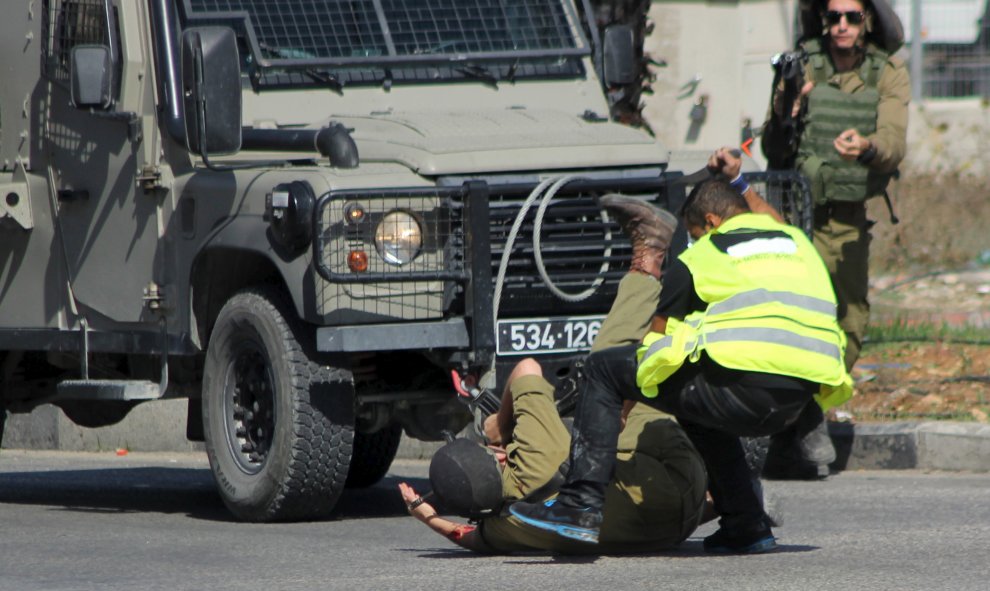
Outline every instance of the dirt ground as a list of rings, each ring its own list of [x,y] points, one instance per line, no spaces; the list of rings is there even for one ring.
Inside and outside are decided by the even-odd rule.
[[[852,374],[857,382],[857,395],[839,409],[835,418],[860,422],[902,420],[955,420],[987,422],[990,414],[990,269],[976,269],[962,272],[882,275],[872,281],[871,298],[872,307],[871,328],[872,342],[868,342]]]

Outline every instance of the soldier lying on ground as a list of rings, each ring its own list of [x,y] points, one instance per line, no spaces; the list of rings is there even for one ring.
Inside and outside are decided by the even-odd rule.
[[[551,385],[543,378],[539,364],[531,358],[519,363],[510,376],[499,413],[491,415],[485,423],[487,446],[461,438],[438,450],[429,469],[434,494],[448,510],[477,519],[477,526],[459,523],[443,518],[405,482],[398,486],[411,515],[460,546],[477,552],[494,553],[534,550],[571,554],[594,552],[607,554],[651,552],[669,548],[686,539],[700,523],[705,505],[706,475],[700,458],[679,425],[667,415],[642,404],[627,406],[623,430],[618,441],[615,473],[606,493],[600,543],[596,546],[562,538],[551,533],[529,528],[502,510],[511,501],[544,498],[562,479],[559,469],[567,457],[571,438],[557,412]]]
[[[405,482],[398,486],[411,514],[438,533],[468,549],[479,552],[507,552],[525,550],[544,550],[562,553],[627,553],[656,551],[674,546],[692,533],[701,520],[705,507],[706,474],[699,456],[680,426],[668,415],[640,403],[624,408],[624,427],[618,441],[615,473],[606,492],[600,543],[595,547],[527,527],[504,510],[512,501],[546,499],[563,480],[561,464],[569,457],[570,437],[556,409],[553,388],[543,377],[538,362],[529,358],[519,363],[508,379],[499,411],[485,419],[484,429],[488,447],[465,440],[456,440],[435,453],[430,470],[433,492],[448,511],[477,520],[477,527],[444,519]],[[660,258],[634,256],[629,273],[621,280],[613,306],[594,343],[593,351],[641,341],[660,291]],[[676,223],[672,215],[659,235],[640,237],[665,252]],[[606,195],[600,202],[610,209],[615,199]]]

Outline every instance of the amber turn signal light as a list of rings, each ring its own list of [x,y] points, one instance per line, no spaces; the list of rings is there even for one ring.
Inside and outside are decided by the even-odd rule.
[[[366,252],[357,250],[359,251],[351,251],[347,256],[348,266],[352,272],[365,272],[368,268],[368,257]]]

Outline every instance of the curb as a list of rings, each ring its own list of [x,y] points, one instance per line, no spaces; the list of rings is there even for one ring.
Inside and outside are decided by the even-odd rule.
[[[843,423],[830,423],[829,430],[837,452],[837,459],[831,468],[839,470],[872,469],[912,469],[958,471],[990,471],[990,425],[978,423],[940,422],[924,422],[870,423],[855,424]]]
[[[829,430],[838,458],[831,466],[834,471],[855,470],[906,470],[911,469],[949,471],[990,471],[990,425],[977,423],[945,422],[926,422],[866,423],[829,423]],[[404,437],[397,453],[397,458],[411,460],[428,460],[436,449],[442,446],[442,442],[423,442]]]
[[[970,422],[915,421],[890,423],[829,423],[829,431],[837,452],[837,460],[831,466],[833,470],[866,470],[907,469],[990,472],[990,425]],[[186,400],[172,400],[139,406],[120,424],[96,429],[85,429],[72,424],[57,408],[46,405],[26,415],[11,415],[3,439],[4,447],[16,449],[75,451],[111,451],[121,448],[137,451],[195,451],[204,449],[202,445],[185,440]],[[418,441],[403,435],[396,458],[408,460],[428,460],[443,443]]]

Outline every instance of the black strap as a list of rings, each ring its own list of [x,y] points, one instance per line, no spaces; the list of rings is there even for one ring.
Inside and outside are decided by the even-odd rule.
[[[891,224],[896,226],[899,222],[899,219],[896,215],[893,207],[892,202],[887,191],[885,189],[883,196],[885,202],[888,209]]]

